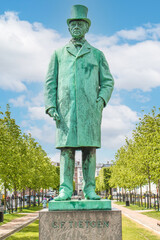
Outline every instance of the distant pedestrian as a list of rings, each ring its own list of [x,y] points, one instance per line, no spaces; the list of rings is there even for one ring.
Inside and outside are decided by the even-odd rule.
[[[47,203],[47,199],[45,197],[42,202],[43,206],[43,208],[46,208],[47,206],[46,207]]]

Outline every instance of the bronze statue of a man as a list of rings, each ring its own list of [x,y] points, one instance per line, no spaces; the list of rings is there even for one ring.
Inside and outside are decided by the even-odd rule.
[[[96,200],[101,198],[95,193],[95,181],[96,159],[96,148],[101,148],[101,121],[103,108],[106,106],[112,94],[114,82],[104,55],[101,51],[91,46],[85,39],[85,34],[88,32],[91,22],[87,17],[88,8],[81,5],[73,5],[71,12],[71,18],[67,20],[68,27],[72,38],[67,45],[55,51],[51,58],[45,84],[45,103],[46,113],[56,121],[56,148],[61,149],[60,166],[60,188],[59,195],[53,200],[57,201],[70,200],[73,192],[73,181],[75,158],[75,150],[82,150],[83,189],[84,195],[86,199]]]

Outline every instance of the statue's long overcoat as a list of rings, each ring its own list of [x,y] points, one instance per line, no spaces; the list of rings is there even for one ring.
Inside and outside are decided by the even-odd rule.
[[[82,147],[95,147],[99,148],[101,145],[101,125],[102,111],[98,108],[98,104],[96,101],[98,97],[102,97],[106,105],[110,98],[113,90],[114,82],[106,60],[102,52],[92,46],[86,41],[78,53],[74,45],[70,41],[67,45],[53,53],[49,66],[45,84],[45,107],[47,112],[49,108],[55,107],[57,110],[61,121],[56,123],[56,148],[69,147],[73,147],[77,148]]]

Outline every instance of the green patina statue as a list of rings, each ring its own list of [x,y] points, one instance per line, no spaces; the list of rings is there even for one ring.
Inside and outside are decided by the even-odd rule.
[[[72,38],[68,44],[60,49],[56,50],[53,54],[50,62],[45,84],[45,103],[46,113],[56,121],[56,148],[61,149],[60,166],[60,188],[59,195],[53,200],[57,201],[70,200],[73,192],[73,181],[75,158],[75,150],[82,150],[83,189],[84,195],[86,199],[97,200],[101,197],[95,194],[96,148],[101,148],[101,121],[103,108],[106,106],[112,94],[114,82],[104,55],[101,51],[91,46],[85,39],[85,34],[88,32],[91,22],[87,17],[88,8],[81,5],[73,5],[71,13],[71,18],[67,20],[69,31],[72,36]]]

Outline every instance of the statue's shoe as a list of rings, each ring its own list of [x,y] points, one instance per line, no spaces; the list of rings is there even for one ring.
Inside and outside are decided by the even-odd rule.
[[[94,192],[89,192],[89,193],[85,195],[85,199],[94,200],[99,200],[102,198],[99,196],[93,191]]]
[[[71,198],[65,193],[61,193],[56,197],[53,199],[56,201],[61,201],[70,200]]]

